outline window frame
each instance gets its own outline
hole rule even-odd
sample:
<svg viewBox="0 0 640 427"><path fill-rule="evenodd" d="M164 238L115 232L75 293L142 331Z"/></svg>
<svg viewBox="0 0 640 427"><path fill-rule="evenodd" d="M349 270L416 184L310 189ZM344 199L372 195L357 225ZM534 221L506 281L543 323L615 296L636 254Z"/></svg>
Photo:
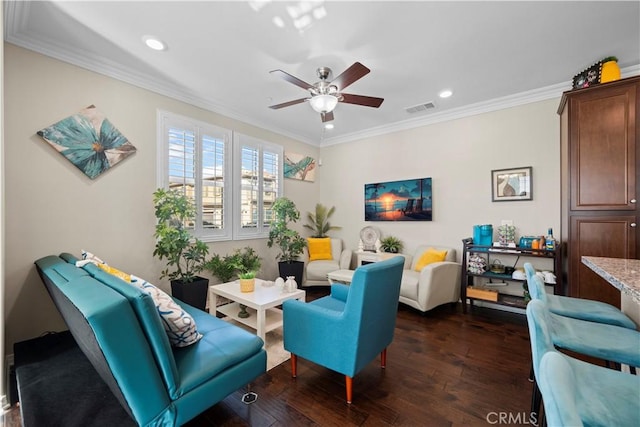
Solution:
<svg viewBox="0 0 640 427"><path fill-rule="evenodd" d="M283 194L283 183L284 149L281 145L269 142L195 119L158 109L157 114L157 139L158 145L156 186L169 189L169 127L193 131L195 138L195 162L194 193L197 211L194 229L190 230L193 236L205 242L267 238L270 224L265 224L264 185L264 172L258 175L258 222L256 228L246 229L241 228L242 178L242 147L255 148L259 154L258 171L263 171L264 153L268 151L277 155L277 183L275 187L275 199ZM202 219L203 215L202 202L202 139L204 135L216 137L220 136L224 141L224 152L223 229L204 229Z"/></svg>

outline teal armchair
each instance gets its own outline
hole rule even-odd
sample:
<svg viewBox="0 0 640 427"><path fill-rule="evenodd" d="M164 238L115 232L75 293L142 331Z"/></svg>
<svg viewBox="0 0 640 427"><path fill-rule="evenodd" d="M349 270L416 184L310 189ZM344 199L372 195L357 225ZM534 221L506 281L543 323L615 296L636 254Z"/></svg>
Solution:
<svg viewBox="0 0 640 427"><path fill-rule="evenodd" d="M338 284L332 285L330 295L308 303L295 300L288 300L283 303L284 339L284 348L291 353L292 376L296 378L298 356L345 375L347 403L352 403L352 378L380 353L382 369L386 366L386 349L393 339L404 259L398 256L384 261L365 265L356 269L350 286Z"/></svg>

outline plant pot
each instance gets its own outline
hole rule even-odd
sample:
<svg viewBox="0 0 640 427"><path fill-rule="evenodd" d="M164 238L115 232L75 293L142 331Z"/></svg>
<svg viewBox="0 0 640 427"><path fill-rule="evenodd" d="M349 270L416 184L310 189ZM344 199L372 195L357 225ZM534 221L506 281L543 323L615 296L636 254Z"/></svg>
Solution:
<svg viewBox="0 0 640 427"><path fill-rule="evenodd" d="M616 61L608 61L602 64L601 73L600 83L604 83L618 80L621 78L621 74L620 69Z"/></svg>
<svg viewBox="0 0 640 427"><path fill-rule="evenodd" d="M239 279L241 292L246 293L254 292L255 288L255 278L250 278L252 279Z"/></svg>
<svg viewBox="0 0 640 427"><path fill-rule="evenodd" d="M171 281L171 290L172 296L194 307L204 311L206 308L206 303L209 279L208 279L197 276L194 281L186 283L179 280L175 280Z"/></svg>
<svg viewBox="0 0 640 427"><path fill-rule="evenodd" d="M300 261L295 261L285 262L281 261L279 264L279 273L280 277L285 278L288 276L294 276L297 283L302 285L302 278L304 270L304 262Z"/></svg>

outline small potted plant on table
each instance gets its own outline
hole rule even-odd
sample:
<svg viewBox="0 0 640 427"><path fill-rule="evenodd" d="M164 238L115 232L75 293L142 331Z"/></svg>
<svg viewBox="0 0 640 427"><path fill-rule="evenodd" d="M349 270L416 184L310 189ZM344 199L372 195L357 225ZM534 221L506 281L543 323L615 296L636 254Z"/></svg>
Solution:
<svg viewBox="0 0 640 427"><path fill-rule="evenodd" d="M301 285L304 268L304 262L297 260L303 252L306 242L297 231L289 228L289 223L294 223L298 221L300 214L293 201L285 197L279 197L272 206L273 218L270 227L267 245L271 247L275 244L280 247L281 253L276 257L279 261L279 275L284 278L290 276L294 276L297 283Z"/></svg>
<svg viewBox="0 0 640 427"><path fill-rule="evenodd" d="M196 275L203 269L208 250L208 246L203 242L193 237L185 227L185 223L192 220L195 216L195 208L192 200L182 193L174 190L157 189L154 193L153 197L157 222L155 230L156 244L153 254L161 260L166 259L166 269L162 271L160 278L168 278L171 282L172 295L181 300L201 310L205 310L208 284L208 279Z"/></svg>
<svg viewBox="0 0 640 427"><path fill-rule="evenodd" d="M236 250L233 256L233 262L232 264L239 278L241 287L241 292L253 292L255 288L255 278L257 273L261 266L261 260L253 248L249 247L246 247L241 250Z"/></svg>
<svg viewBox="0 0 640 427"><path fill-rule="evenodd" d="M241 249L236 249L231 255L227 255L223 257L218 254L216 254L204 264L204 269L208 271L214 276L218 277L222 283L230 282L235 276L241 279L250 277L252 272L254 277L261 268L261 259L253 248L248 246Z"/></svg>
<svg viewBox="0 0 640 427"><path fill-rule="evenodd" d="M381 249L385 252L392 253L398 253L402 250L403 246L402 242L398 238L391 236L387 236L380 241L381 245Z"/></svg>
<svg viewBox="0 0 640 427"><path fill-rule="evenodd" d="M255 289L255 278L257 273L261 267L261 259L252 247L247 247L240 249L236 249L233 254L222 257L217 253L208 261L204 264L204 268L220 279L223 283L230 282L234 276L238 277L240 284L240 288L241 292L253 292ZM237 315L243 319L250 315L246 310L246 306L240 304L241 311Z"/></svg>

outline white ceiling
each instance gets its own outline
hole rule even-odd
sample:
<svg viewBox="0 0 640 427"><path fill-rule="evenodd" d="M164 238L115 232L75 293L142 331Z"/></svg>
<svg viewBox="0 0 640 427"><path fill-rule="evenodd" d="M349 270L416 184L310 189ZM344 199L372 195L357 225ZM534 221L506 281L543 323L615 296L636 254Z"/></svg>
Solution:
<svg viewBox="0 0 640 427"><path fill-rule="evenodd" d="M24 2L5 1L5 40L21 46L315 145L322 146L517 104L559 96L562 91L570 89L573 76L606 56L616 55L624 72L636 74L640 73L640 1L527 2L335 1L282 2L278 1L116 2L112 1ZM386 98L379 109L340 103L335 111L334 130L324 130L318 114L306 102L276 111L267 106L306 96L305 90L268 73L279 68L311 84L317 81L315 69L323 65L333 69L335 77L358 60L372 71L347 89L349 93ZM297 30L287 8L299 11L308 8L311 25ZM155 35L168 44L168 50L156 53L142 44L143 35ZM404 108L432 101L436 108L409 115ZM447 87L455 92L449 99L438 99L438 93ZM272 23L277 16L285 24L281 29ZM318 19L311 17L324 11L325 16Z"/></svg>

